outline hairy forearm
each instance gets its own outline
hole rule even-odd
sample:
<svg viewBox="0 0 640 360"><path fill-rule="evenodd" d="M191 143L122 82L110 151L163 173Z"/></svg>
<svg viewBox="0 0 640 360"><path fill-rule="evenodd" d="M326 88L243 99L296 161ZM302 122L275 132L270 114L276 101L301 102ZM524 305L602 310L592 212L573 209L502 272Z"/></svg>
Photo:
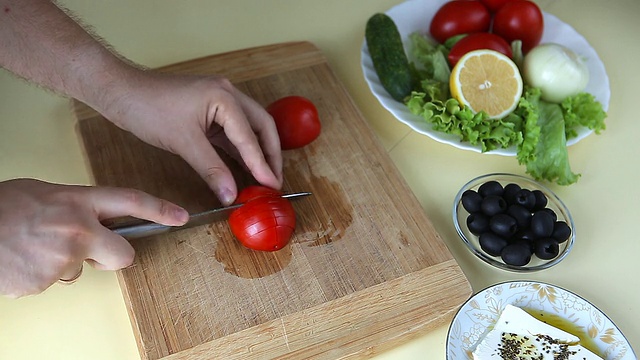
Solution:
<svg viewBox="0 0 640 360"><path fill-rule="evenodd" d="M23 78L60 93L80 100L103 112L124 92L126 79L130 79L135 70L89 33L65 12L49 0L0 0L0 66Z"/></svg>

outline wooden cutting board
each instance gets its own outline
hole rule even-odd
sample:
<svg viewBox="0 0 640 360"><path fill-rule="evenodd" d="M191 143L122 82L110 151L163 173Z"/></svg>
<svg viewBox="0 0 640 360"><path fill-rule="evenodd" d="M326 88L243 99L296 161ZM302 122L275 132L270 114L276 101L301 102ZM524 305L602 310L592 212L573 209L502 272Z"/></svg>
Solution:
<svg viewBox="0 0 640 360"><path fill-rule="evenodd" d="M284 152L285 191L312 191L313 196L292 202L299 220L291 245L273 254L244 249L232 236L227 221L132 242L136 250L135 265L118 273L142 359L228 359L307 358L324 359L369 357L449 322L460 305L471 295L471 287L417 200L317 47L305 41L252 48L198 59L164 67L161 71L194 74L223 74L239 88L264 105L288 94L309 97L317 106L323 127L320 137L305 148ZM74 109L79 121L78 128L96 185L133 187L175 202L194 212L220 205L204 183L179 157L148 145L116 127L84 105L76 102ZM253 183L251 177L232 164L241 187Z"/></svg>

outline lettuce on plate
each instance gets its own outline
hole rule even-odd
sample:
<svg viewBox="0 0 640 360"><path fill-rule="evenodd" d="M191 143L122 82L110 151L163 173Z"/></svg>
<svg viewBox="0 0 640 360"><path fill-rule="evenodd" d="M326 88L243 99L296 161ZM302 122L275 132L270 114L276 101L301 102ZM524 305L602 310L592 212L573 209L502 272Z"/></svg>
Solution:
<svg viewBox="0 0 640 360"><path fill-rule="evenodd" d="M530 115L537 117L537 135L538 140L530 143L524 142L517 154L518 162L526 166L526 172L537 180L545 180L555 182L560 185L568 185L576 182L580 175L573 173L570 167L566 143L565 124L562 109L559 104L550 103L540 100L540 89L532 88L525 92L522 103Z"/></svg>
<svg viewBox="0 0 640 360"><path fill-rule="evenodd" d="M516 109L510 114L502 119L489 119L487 114L483 112L474 113L450 96L449 79L451 71L447 59L449 49L459 38L451 39L444 44L437 44L427 37L414 32L409 37L411 44L409 58L414 72L421 81L414 85L415 89L405 103L411 113L421 116L434 130L457 136L460 140L481 147L483 152L516 146L518 162L526 167L526 172L537 180L544 180L562 185L568 185L576 182L581 175L573 173L570 167L566 143L567 139L577 136L577 129L582 126L593 130L598 134L605 129L604 120L606 116L601 104L591 94L583 93L568 98L558 105L540 100L541 89L526 87Z"/></svg>

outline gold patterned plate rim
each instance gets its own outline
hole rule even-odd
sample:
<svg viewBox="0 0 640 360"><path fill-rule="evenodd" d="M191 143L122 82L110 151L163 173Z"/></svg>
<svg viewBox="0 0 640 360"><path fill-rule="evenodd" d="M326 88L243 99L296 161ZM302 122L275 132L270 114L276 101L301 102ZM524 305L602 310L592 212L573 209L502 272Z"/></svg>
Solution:
<svg viewBox="0 0 640 360"><path fill-rule="evenodd" d="M448 330L446 348L446 360L473 360L472 351L481 338L497 320L501 312L508 303L532 312L541 312L553 316L557 316L575 328L580 330L581 334L573 334L588 341L596 349L591 349L606 360L633 360L637 359L634 351L626 338L610 318L589 301L570 291L552 284L533 281L509 281L490 286L478 292L463 304L457 312Z"/></svg>

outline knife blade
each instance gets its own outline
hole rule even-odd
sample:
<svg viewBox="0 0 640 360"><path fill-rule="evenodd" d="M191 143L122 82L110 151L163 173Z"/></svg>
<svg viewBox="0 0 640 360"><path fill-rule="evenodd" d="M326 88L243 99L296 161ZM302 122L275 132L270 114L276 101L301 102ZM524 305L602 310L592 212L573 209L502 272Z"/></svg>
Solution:
<svg viewBox="0 0 640 360"><path fill-rule="evenodd" d="M171 232L207 224L226 219L235 210L243 206L245 204L235 204L230 206L213 209L190 215L189 220L183 226L168 226L145 220L139 220L110 224L105 227L128 240L142 238L164 233ZM312 194L311 192L300 192L296 193L284 194L280 197L291 200L308 196Z"/></svg>

